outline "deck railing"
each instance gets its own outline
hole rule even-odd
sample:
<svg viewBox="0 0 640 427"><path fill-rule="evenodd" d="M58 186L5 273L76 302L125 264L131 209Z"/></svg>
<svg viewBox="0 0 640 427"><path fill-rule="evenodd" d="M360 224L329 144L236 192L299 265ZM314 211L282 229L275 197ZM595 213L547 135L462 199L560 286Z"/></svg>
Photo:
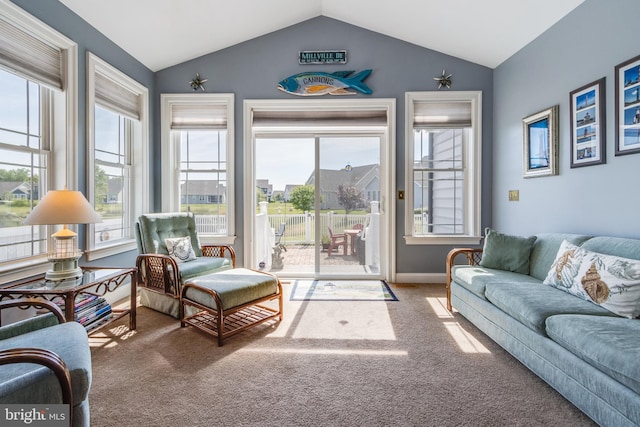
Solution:
<svg viewBox="0 0 640 427"><path fill-rule="evenodd" d="M301 214L275 214L269 215L269 221L270 225L274 230L278 230L281 223L285 223L285 232L283 238L283 242L296 243L309 243L315 241L315 214L310 212ZM334 233L341 233L343 230L353 228L357 224L361 224L366 225L368 218L368 214L337 214L331 212L320 214L320 227L321 237L328 234L328 227L330 227ZM204 234L224 234L227 228L226 217L221 215L195 215L196 223L198 232Z"/></svg>

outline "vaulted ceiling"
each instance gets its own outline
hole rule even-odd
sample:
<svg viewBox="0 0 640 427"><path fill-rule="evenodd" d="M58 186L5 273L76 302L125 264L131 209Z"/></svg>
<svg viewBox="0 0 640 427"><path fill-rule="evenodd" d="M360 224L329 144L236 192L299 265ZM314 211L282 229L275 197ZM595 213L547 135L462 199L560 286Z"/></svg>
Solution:
<svg viewBox="0 0 640 427"><path fill-rule="evenodd" d="M320 15L329 17L492 68L496 67L538 36L585 0L291 0L59 0L65 5L150 69L156 71L260 36Z"/></svg>

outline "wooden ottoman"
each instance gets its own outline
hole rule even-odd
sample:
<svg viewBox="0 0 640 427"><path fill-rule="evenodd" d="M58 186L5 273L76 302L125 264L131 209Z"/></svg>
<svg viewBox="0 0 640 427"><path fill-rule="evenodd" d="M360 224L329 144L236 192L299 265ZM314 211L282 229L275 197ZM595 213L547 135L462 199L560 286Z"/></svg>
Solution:
<svg viewBox="0 0 640 427"><path fill-rule="evenodd" d="M242 268L237 268L196 277L185 281L181 289L179 313L181 321L181 327L191 325L206 333L217 337L219 346L223 346L223 340L248 328L275 318L282 320L283 305L282 288L280 281L275 275ZM278 309L270 308L259 303L278 299ZM185 307L193 307L197 309L195 314L186 315Z"/></svg>

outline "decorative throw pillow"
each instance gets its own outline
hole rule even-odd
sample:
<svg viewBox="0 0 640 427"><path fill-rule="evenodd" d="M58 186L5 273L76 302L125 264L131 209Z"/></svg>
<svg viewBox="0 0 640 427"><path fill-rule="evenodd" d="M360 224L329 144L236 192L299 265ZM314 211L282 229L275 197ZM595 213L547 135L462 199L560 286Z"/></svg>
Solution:
<svg viewBox="0 0 640 427"><path fill-rule="evenodd" d="M485 233L486 235L481 259L479 265L487 268L491 268L515 272L525 274L529 274L529 260L531 251L537 236L526 237L516 236L500 233L487 227Z"/></svg>
<svg viewBox="0 0 640 427"><path fill-rule="evenodd" d="M192 246L190 236L175 238L170 238L164 239L168 250L169 255L178 263L186 262L191 261L196 259L196 256Z"/></svg>
<svg viewBox="0 0 640 427"><path fill-rule="evenodd" d="M583 249L576 245L564 240L560 246L555 259L543 283L560 289L568 292L573 285L575 279L578 273L584 253Z"/></svg>
<svg viewBox="0 0 640 427"><path fill-rule="evenodd" d="M557 287L586 300L597 304L618 315L629 318L635 318L640 316L640 261L636 260L597 253L563 242L551 270L544 283ZM570 287L568 282L571 277ZM563 279L558 279L559 275Z"/></svg>

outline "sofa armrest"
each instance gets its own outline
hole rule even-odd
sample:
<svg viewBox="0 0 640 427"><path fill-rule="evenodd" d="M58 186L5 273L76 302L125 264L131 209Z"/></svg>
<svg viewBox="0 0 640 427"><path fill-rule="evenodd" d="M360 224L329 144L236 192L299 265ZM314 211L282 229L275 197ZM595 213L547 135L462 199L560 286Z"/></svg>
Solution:
<svg viewBox="0 0 640 427"><path fill-rule="evenodd" d="M0 351L0 365L5 365L15 363L31 363L45 366L51 370L56 376L61 388L63 403L69 405L69 425L73 425L72 421L73 413L73 397L70 373L65 363L58 354L46 349L32 348L14 348Z"/></svg>
<svg viewBox="0 0 640 427"><path fill-rule="evenodd" d="M66 321L60 308L54 303L46 300L34 298L18 298L16 299L0 301L0 311L9 308L15 308L26 309L32 307L38 309L48 310L50 313L43 314L0 327L0 340L6 339L15 336L63 323Z"/></svg>
<svg viewBox="0 0 640 427"><path fill-rule="evenodd" d="M452 312L451 295L452 268L455 264L456 258L460 255L466 256L468 265L478 265L481 259L483 248L454 248L448 253L446 263L446 282L447 304L447 309Z"/></svg>
<svg viewBox="0 0 640 427"><path fill-rule="evenodd" d="M236 266L236 256L235 251L232 246L226 245L203 245L201 248L203 256L210 257L219 257L223 258L228 257L232 262L232 267L235 268Z"/></svg>
<svg viewBox="0 0 640 427"><path fill-rule="evenodd" d="M176 261L168 255L160 254L142 254L137 257L136 263L137 271L137 285L157 292L179 296L179 270Z"/></svg>

